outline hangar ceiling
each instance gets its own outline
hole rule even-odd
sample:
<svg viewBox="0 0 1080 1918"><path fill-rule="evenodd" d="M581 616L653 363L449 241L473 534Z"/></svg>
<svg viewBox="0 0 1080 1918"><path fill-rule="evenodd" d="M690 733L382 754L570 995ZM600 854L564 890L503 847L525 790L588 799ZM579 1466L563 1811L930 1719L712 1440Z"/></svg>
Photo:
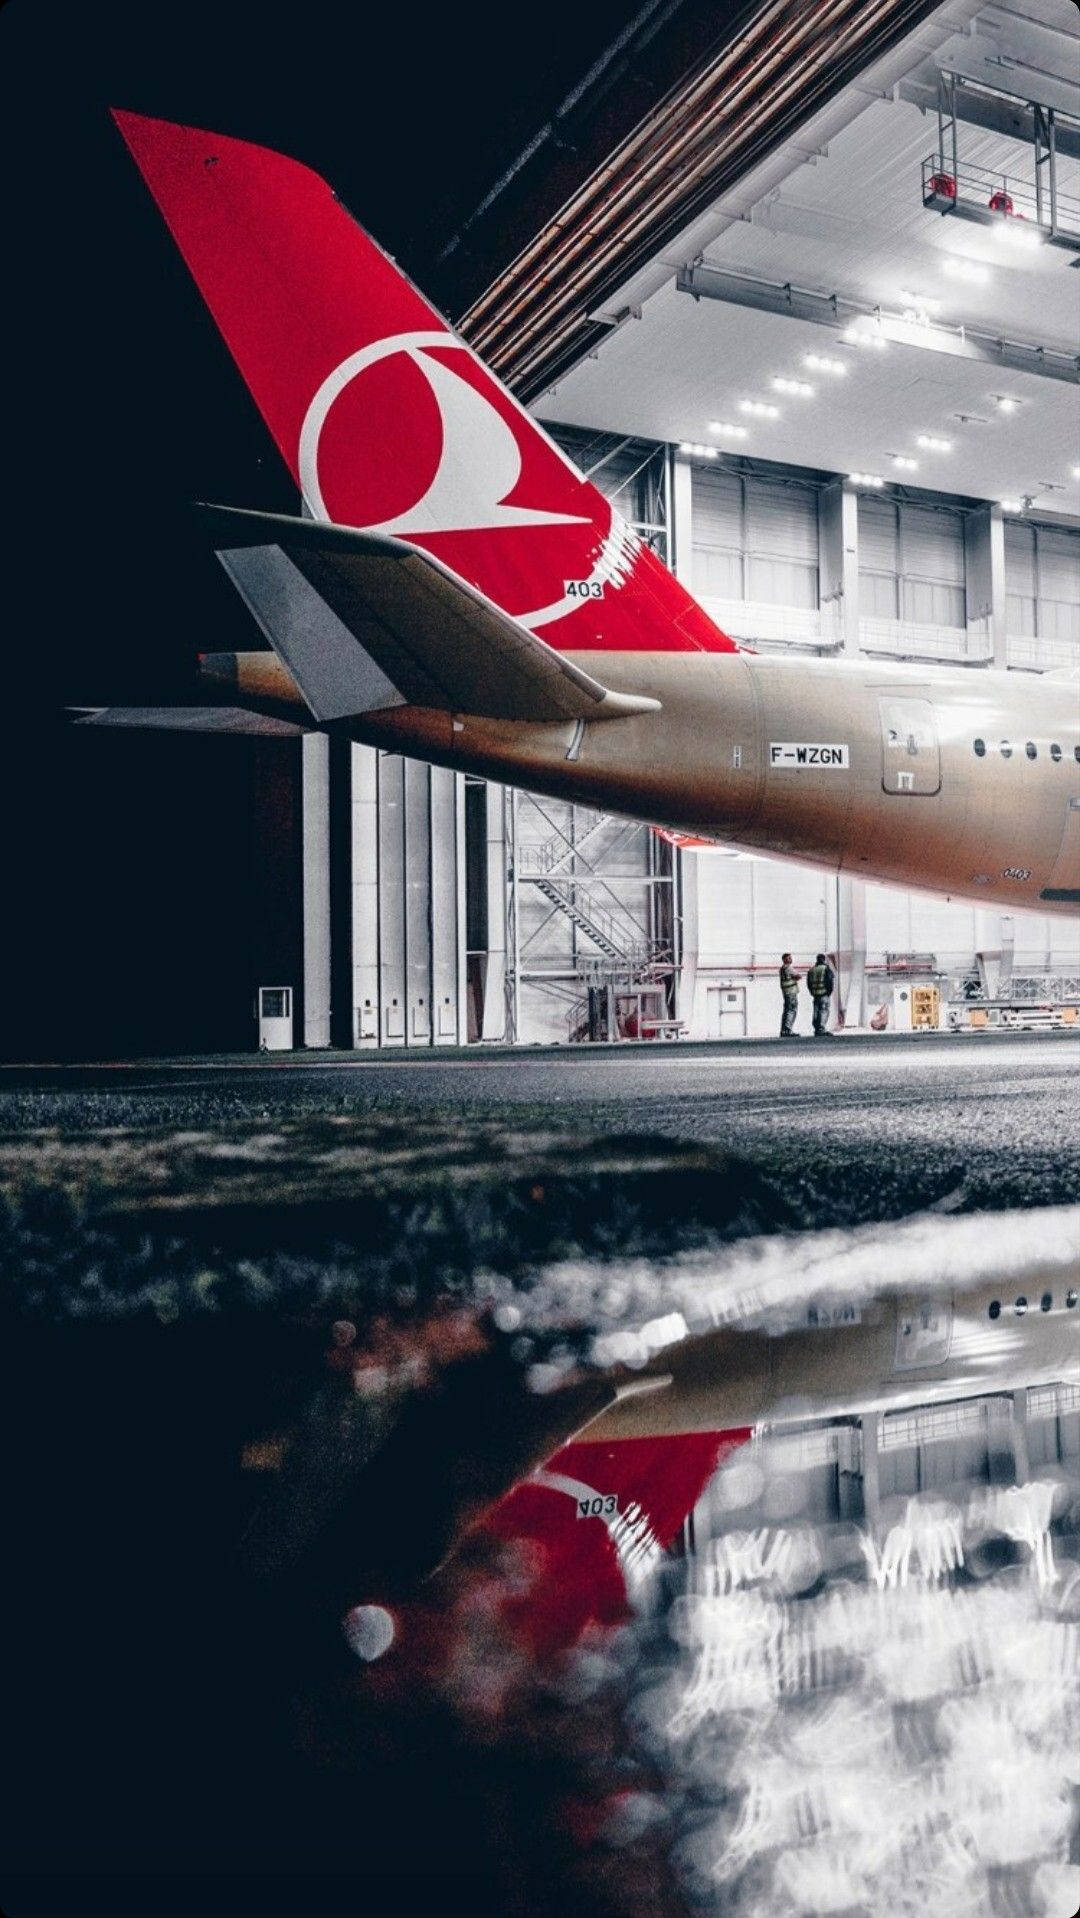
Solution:
<svg viewBox="0 0 1080 1918"><path fill-rule="evenodd" d="M608 304L610 336L536 402L541 417L839 471L867 471L937 491L1033 501L1041 511L1080 512L1080 418L1076 383L1080 345L1080 253L1017 236L1022 223L979 225L925 208L922 163L938 144L938 113L917 102L935 98L938 69L993 80L999 94L972 94L974 115L1007 119L1006 93L1080 116L1080 18L1069 0L1024 0L1024 7L944 7L889 58L888 69L846 87L807 128L635 275ZM956 129L962 166L1005 180L1019 206L1033 192L1035 152L1026 139L965 119ZM1059 223L1080 230L1080 144L1064 119L1063 147L1055 156ZM775 390L775 379L802 381L813 394ZM844 373L807 366L809 356L834 360ZM740 410L747 402L776 407L775 415ZM948 450L918 446L920 436L948 442ZM711 430L716 422L741 428L737 435Z"/></svg>

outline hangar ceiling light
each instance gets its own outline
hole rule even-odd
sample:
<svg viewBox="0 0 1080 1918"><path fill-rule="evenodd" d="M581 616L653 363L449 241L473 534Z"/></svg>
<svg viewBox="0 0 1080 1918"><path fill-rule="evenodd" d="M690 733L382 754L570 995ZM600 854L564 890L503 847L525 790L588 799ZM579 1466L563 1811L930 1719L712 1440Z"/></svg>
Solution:
<svg viewBox="0 0 1080 1918"><path fill-rule="evenodd" d="M1018 251L1034 251L1043 245L1043 236L1031 225L1022 222L1022 216L1003 217L992 229L996 239L1006 247Z"/></svg>
<svg viewBox="0 0 1080 1918"><path fill-rule="evenodd" d="M856 323L852 323L844 330L843 337L847 343L863 348L873 348L881 352L887 348L888 341L878 328Z"/></svg>
<svg viewBox="0 0 1080 1918"><path fill-rule="evenodd" d="M989 279L989 269L978 262L959 257L946 256L942 261L942 270L947 277L972 284L985 284Z"/></svg>

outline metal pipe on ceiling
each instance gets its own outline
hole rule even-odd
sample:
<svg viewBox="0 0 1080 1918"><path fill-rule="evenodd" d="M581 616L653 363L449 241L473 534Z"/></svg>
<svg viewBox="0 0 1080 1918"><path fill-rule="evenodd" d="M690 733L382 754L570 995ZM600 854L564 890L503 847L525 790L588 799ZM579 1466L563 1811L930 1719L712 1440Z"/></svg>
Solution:
<svg viewBox="0 0 1080 1918"><path fill-rule="evenodd" d="M513 317L540 275L546 278L561 267L560 257L549 258L548 236L552 231L577 235L592 206L601 201L608 190L655 141L660 157L638 177L646 180L660 162L670 169L677 161L681 149L702 137L702 123L692 123L687 116L708 109L708 98L748 37L744 36L703 72L672 91L554 216L549 225L518 255L508 271L520 279L531 260L536 262L533 273L513 299L500 298L495 285L475 300L464 319L476 332L477 350L482 350L479 331L488 316L494 328L501 328ZM781 20L787 0L772 0L760 18L761 29ZM666 132L668 121L683 130L673 136Z"/></svg>
<svg viewBox="0 0 1080 1918"><path fill-rule="evenodd" d="M695 130L691 144L705 150L673 181L661 182L655 194L629 216L617 233L609 239L602 254L595 258L596 267L602 267L614 259L617 249L645 235L653 223L711 162L718 128L717 123L739 109L749 88L747 83L734 98L724 100L709 113L703 126ZM571 262L571 254L580 255L594 236L591 229L561 250L562 255L547 263L541 284L545 289L557 275L565 290L548 307L548 318L553 319L561 308L580 302L574 285L566 287L563 277ZM673 160L665 153L636 178L637 187L672 171ZM796 72L777 97L778 105L800 89L801 76ZM787 49L764 64L766 72L788 63ZM847 0L838 0L831 12L844 12Z"/></svg>
<svg viewBox="0 0 1080 1918"><path fill-rule="evenodd" d="M473 344L502 372L501 354L513 353L519 378L524 377L547 342L537 342L531 354L523 350L533 326L528 316L529 293L540 300L543 311L538 317L550 328L567 308L582 305L579 286L572 276L574 264L592 247L592 270L594 275L642 235L713 166L718 124L738 113L748 115L755 109L754 86L786 68L789 77L769 104L774 113L803 88L805 73L795 54L799 41L810 41L810 54L817 51L816 41L830 29L829 54L842 56L869 33L875 21L889 13L892 0L861 6L859 19L846 36L837 31L852 10L852 0L827 0L803 29L781 46L762 50L748 72L739 72L732 87L704 109L701 121L673 140L662 140L648 163L633 175L629 190L637 200L659 173L661 181L652 195L635 208L618 208L607 224L612 229L600 254L596 254L597 224L576 222L572 234L547 248L547 257L515 300L473 336ZM626 168L606 168L606 185L617 185ZM696 151L679 174L669 177L684 157ZM762 18L765 25L775 9Z"/></svg>
<svg viewBox="0 0 1080 1918"><path fill-rule="evenodd" d="M571 363L605 329L587 313L736 177L818 106L827 86L848 78L933 8L930 0L822 0L779 36L791 12L785 0L770 0L742 35L665 97L469 309L461 323L462 332L499 373L527 397L549 383L554 367Z"/></svg>

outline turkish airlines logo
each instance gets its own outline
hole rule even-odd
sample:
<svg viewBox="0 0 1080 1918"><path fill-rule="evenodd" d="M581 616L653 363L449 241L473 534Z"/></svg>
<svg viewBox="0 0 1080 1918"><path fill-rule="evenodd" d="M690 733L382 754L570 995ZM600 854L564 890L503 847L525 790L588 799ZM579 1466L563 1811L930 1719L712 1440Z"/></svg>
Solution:
<svg viewBox="0 0 1080 1918"><path fill-rule="evenodd" d="M341 361L318 388L302 425L299 447L299 475L305 502L316 517L422 543L524 624L542 625L578 609L579 596L565 593L566 580L619 584L629 568L628 533L607 505L508 399L464 344L445 331L418 331L374 341ZM490 536L518 531L527 537L506 542Z"/></svg>

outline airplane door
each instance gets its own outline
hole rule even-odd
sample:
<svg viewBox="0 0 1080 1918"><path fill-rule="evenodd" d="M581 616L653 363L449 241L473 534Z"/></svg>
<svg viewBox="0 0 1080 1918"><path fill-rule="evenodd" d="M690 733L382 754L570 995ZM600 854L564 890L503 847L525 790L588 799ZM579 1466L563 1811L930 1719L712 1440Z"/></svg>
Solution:
<svg viewBox="0 0 1080 1918"><path fill-rule="evenodd" d="M882 781L884 792L902 795L929 795L940 791L941 779L939 745L932 704L926 699L885 695L880 700L883 766Z"/></svg>
<svg viewBox="0 0 1080 1918"><path fill-rule="evenodd" d="M1042 899L1056 903L1080 905L1080 798L1073 796L1068 801L1062 837L1048 885L1041 892Z"/></svg>

